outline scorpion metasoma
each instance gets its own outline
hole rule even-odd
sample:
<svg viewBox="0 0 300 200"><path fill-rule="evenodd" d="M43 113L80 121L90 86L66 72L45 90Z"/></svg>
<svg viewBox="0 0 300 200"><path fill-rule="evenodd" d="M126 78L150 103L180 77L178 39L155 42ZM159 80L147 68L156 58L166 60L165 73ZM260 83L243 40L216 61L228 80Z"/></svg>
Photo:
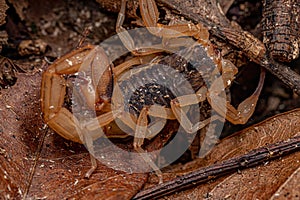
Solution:
<svg viewBox="0 0 300 200"><path fill-rule="evenodd" d="M230 86L237 71L236 67L229 61L222 58L218 52L209 41L209 31L200 24L183 24L170 26L158 24L158 10L153 0L140 0L140 12L145 25L151 33L166 40L183 36L193 37L198 40L195 44L183 50L183 54L172 54L160 59L156 58L158 52L163 51L151 47L143 49L135 47L133 40L129 34L122 26L125 14L126 1L123 0L117 23L117 31L123 43L136 57L129 60L117 66L113 67L104 50L99 46L88 45L75 50L58 59L43 73L41 93L41 101L44 120L52 129L66 139L81 143L86 143L90 150L92 142L86 140L86 134L90 134L89 138L95 139L102 136L103 132L98 130L111 124L116 118L131 129L134 134L133 146L137 152L144 153L142 146L145 138L152 138L161 130L162 126L156 126L161 119L177 120L187 133L193 133L207 125L211 121L219 118L216 115L202 121L195 122L189 118L186 107L197 105L207 99L212 108L221 116L234 124L245 124L253 113L264 81L264 73L261 73L259 84L255 92L235 109L224 97L224 88ZM66 76L82 74L79 79L83 82L79 87L83 97L89 106L99 114L96 119L81 125L72 113L64 106L67 84ZM192 87L192 93L185 93L180 90L180 84L184 83L184 78ZM160 170L150 158L146 156L145 161L155 170L161 181ZM95 158L91 155L92 167L86 174L88 178L97 167ZM178 90L179 96L161 84L162 80L168 80L164 82ZM128 134L109 133L107 137L124 137ZM175 73L170 73L166 65L170 67L170 62L176 63L172 67ZM184 41L175 46L187 46ZM182 78L176 77L178 73Z"/></svg>

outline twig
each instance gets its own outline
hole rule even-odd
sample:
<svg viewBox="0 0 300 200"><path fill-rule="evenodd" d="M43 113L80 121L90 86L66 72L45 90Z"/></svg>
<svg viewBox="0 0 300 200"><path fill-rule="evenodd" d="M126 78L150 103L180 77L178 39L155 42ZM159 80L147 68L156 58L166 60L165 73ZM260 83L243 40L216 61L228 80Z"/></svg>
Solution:
<svg viewBox="0 0 300 200"><path fill-rule="evenodd" d="M265 68L273 74L289 87L300 96L300 75L291 70L288 66L276 62L268 57L266 49L263 43L248 32L243 30L238 24L231 22L224 16L217 3L216 0L195 0L191 1L169 0L155 0L158 4L170 9L174 15L182 16L195 23L200 23L206 26L210 31L212 35L225 41L231 45L231 48L234 47L241 51L251 60ZM120 3L112 0L97 0L104 9L115 12L119 12L120 7ZM131 17L134 16L138 2L137 0L130 0L127 5L127 12Z"/></svg>
<svg viewBox="0 0 300 200"><path fill-rule="evenodd" d="M233 46L237 48L243 52L247 57L255 62L265 68L278 78L288 86L296 93L300 96L300 75L293 71L286 65L280 64L269 58L266 51L265 47L263 43L248 32L243 30L236 24L233 26L230 22L218 9L216 1L214 0L209 1L205 0L197 0L197 9L193 6L187 6L182 3L186 1L168 0L159 0L163 5L167 6L173 10L171 11L176 11L186 18L196 23L201 23L207 26L210 30L213 35L219 38L227 41ZM206 10L210 10L209 12Z"/></svg>
<svg viewBox="0 0 300 200"><path fill-rule="evenodd" d="M42 133L41 138L41 140L39 141L37 149L34 156L34 163L29 173L28 180L22 200L24 200L28 198L28 196L27 196L29 192L30 188L32 184L33 177L37 166L38 161L39 161L42 150L42 148L44 144L45 138L48 133L48 128L46 131Z"/></svg>
<svg viewBox="0 0 300 200"><path fill-rule="evenodd" d="M300 136L295 136L297 137L292 138L287 141L273 144L254 150L242 156L235 158L230 159L218 164L203 168L185 175L179 177L172 180L148 189L142 191L137 194L133 199L151 199L161 197L172 193L181 191L187 188L192 187L198 184L206 182L209 180L217 178L229 173L239 170L251 167L256 166L265 162L282 156L287 155L300 150Z"/></svg>

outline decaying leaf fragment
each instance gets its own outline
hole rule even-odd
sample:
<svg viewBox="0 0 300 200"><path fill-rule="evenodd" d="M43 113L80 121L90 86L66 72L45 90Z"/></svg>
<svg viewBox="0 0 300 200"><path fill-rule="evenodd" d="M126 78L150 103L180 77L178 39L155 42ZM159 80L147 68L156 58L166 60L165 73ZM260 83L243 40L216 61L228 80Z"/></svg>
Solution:
<svg viewBox="0 0 300 200"><path fill-rule="evenodd" d="M300 178L300 165L299 168L296 170L294 172L286 181L285 183L281 185L279 189L275 192L271 198L270 198L271 200L280 199L283 197L284 197L288 199L296 199L300 197L300 186L299 182Z"/></svg>
<svg viewBox="0 0 300 200"><path fill-rule="evenodd" d="M236 172L229 176L224 176L215 180L169 196L167 199L180 199L184 198L195 199L224 199L228 197L235 199L268 199L273 196L277 196L287 194L282 192L283 188L287 189L286 182L289 181L294 183L293 187L289 187L289 189L298 188L300 183L291 177L296 176L300 166L300 152L271 161L266 162L262 165ZM300 118L300 108L295 110L272 117L260 123L235 134L231 137L223 140L212 151L208 156L203 159L198 159L194 161L178 167L177 170L173 169L168 171L164 174L165 179L170 179L170 175L179 180L183 172L189 174L191 170L193 172L208 168L210 165L214 165L230 159L245 155L252 150L262 148L267 145L284 141L289 141L289 138L300 135L300 128L299 124ZM172 174L177 171L177 175ZM136 198L139 199L139 193ZM220 168L214 170L221 170Z"/></svg>

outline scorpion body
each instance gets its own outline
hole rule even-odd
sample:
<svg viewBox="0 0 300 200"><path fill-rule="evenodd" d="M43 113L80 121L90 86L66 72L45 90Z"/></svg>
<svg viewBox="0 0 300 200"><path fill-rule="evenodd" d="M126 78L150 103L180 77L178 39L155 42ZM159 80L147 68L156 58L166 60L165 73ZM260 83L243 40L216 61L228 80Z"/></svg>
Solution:
<svg viewBox="0 0 300 200"><path fill-rule="evenodd" d="M144 65L136 70L137 72L132 74L125 80L121 82L120 87L123 92L124 98L127 101L123 103L131 113L138 116L143 107L157 104L170 109L170 102L178 96L187 94L185 90L188 86L185 84L189 84L192 89L193 94L208 83L211 78L209 75L216 68L217 64L210 58L202 45L199 44L195 46L184 50L178 54L175 53L165 57L156 63L153 63L148 65ZM190 57L182 56L188 52ZM166 86L167 85L172 87L172 91ZM171 71L169 67L173 69ZM206 77L204 82L204 76Z"/></svg>

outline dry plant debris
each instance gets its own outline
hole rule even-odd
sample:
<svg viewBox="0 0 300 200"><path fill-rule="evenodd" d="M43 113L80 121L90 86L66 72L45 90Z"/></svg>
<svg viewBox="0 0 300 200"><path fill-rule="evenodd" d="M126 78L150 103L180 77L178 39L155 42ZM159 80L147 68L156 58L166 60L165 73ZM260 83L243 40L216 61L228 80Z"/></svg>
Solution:
<svg viewBox="0 0 300 200"><path fill-rule="evenodd" d="M8 7L5 1L6 0L1 0L0 3L0 26L4 24L5 24L6 20L5 21L6 13L5 15L7 8L8 10Z"/></svg>
<svg viewBox="0 0 300 200"><path fill-rule="evenodd" d="M263 3L264 8L263 15L263 25L264 39L263 41L266 45L270 52L270 54L273 58L282 62L290 62L295 59L299 57L300 35L299 36L300 28L300 21L299 17L300 13L300 2L296 0L273 0L275 1L264 0Z"/></svg>
<svg viewBox="0 0 300 200"><path fill-rule="evenodd" d="M241 131L222 141L203 159L199 159L166 171L164 176L171 181L151 188L153 185L135 196L136 199L141 199L157 197L161 194L165 194L177 192L177 193L166 198L169 199L180 199L184 198L195 199L221 199L227 197L238 199L251 199L255 198L264 199L268 199L273 196L287 195L277 191L280 187L284 187L286 181L293 181L294 177L293 173L297 173L300 167L299 161L300 157L299 149L300 141L300 129L299 125L300 117L300 110L296 109L287 113L281 114L266 120ZM268 161L267 158L272 158L276 153L278 157L284 154L287 149L291 154L296 147L297 152L286 157L282 157L274 161ZM265 151L264 165L240 171L245 165L254 166L259 159L263 159L264 155ZM179 192L182 188L186 188L190 183L190 187L200 182L204 183L197 187ZM232 169L237 172L230 175L225 174ZM210 182L207 181L220 176L221 173L223 177ZM290 196L297 195L297 192L291 193L294 191L291 186ZM299 187L299 182L295 181L294 187ZM250 151L254 149L258 149L258 151ZM275 145L269 145L269 144L279 143ZM287 141L283 144L281 141ZM274 149L282 149L278 151ZM252 159L256 160L253 163Z"/></svg>
<svg viewBox="0 0 300 200"><path fill-rule="evenodd" d="M0 90L0 199L60 199L64 198L85 199L93 198L102 199L130 199L136 195L136 198L157 183L157 176L145 174L128 174L111 169L99 163L96 171L90 179L83 179L84 174L90 167L89 155L83 146L63 139L47 127L42 120L40 106L40 89L41 73L46 68L41 68L43 56L39 55L32 55L30 51L21 58L16 48L24 41L35 41L40 39L51 48L44 54L50 61L75 48L79 41L85 28L91 28L91 34L87 35L86 42L94 44L114 34L116 14L119 10L119 1L107 0L99 0L99 5L94 1L62 1L8 0L9 9L8 20L9 26L4 27L7 6L5 1L0 1L0 12L2 17L4 34L4 41L9 37L8 45L4 43L1 54L10 58L15 62L32 70L26 70L22 73L14 72L18 80L14 86ZM237 24L226 19L215 0L203 0L193 1L195 5L189 5L183 1L173 0L159 0L160 9L163 10L167 21L172 18L179 19L183 17L196 23L201 22L210 28L211 38L226 56L230 58L232 52L239 65L248 65L237 80L237 86L233 86L232 93L232 102L239 101L239 96L248 95L246 91L251 89L242 81L251 82L256 82L257 65L249 62L246 57L269 70L281 80L275 80L270 73L256 113L251 120L258 120L268 115L300 107L299 92L299 75L290 69L290 66L299 73L299 59L285 65L276 62L266 57L266 50L263 43L251 34L245 31ZM211 199L230 198L290 199L299 197L299 151L292 154L249 168L238 171L184 190L163 199ZM178 163L164 170L164 180L167 182L199 169L206 169L223 161L249 154L250 150L263 148L267 145L278 144L282 141L287 141L291 138L299 136L300 128L299 124L300 120L299 108L270 118L260 123L256 124L221 141L207 157L184 163ZM220 4L225 6L224 11L233 14L247 9L248 1L239 0ZM165 143L172 134L171 124L160 137L149 146L149 150L158 148ZM135 20L138 16L138 1L130 0L127 5L129 10L127 14ZM98 5L102 6L108 13L99 12ZM283 85L281 81L297 92L294 93ZM227 124L227 129L234 130L233 126ZM124 143L125 148L130 143Z"/></svg>
<svg viewBox="0 0 300 200"><path fill-rule="evenodd" d="M0 3L0 26L4 25L6 22L6 12L8 8L7 4L6 4L5 0L1 0ZM0 30L0 52L2 49L2 45L7 43L7 34L5 30Z"/></svg>

